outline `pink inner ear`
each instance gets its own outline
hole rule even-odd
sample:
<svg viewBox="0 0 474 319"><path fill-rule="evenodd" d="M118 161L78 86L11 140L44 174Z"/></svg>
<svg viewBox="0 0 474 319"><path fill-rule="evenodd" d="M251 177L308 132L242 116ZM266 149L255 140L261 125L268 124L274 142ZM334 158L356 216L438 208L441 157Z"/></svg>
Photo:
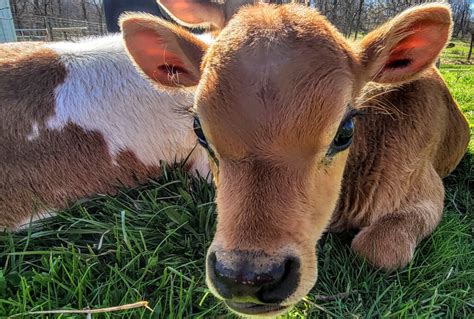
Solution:
<svg viewBox="0 0 474 319"><path fill-rule="evenodd" d="M170 1L162 1L163 5L174 15L179 19L186 23L193 24L199 24L205 22L200 17L195 11L201 9L196 5L199 3L194 3L194 1L182 1L172 0Z"/></svg>
<svg viewBox="0 0 474 319"><path fill-rule="evenodd" d="M449 32L449 26L429 22L423 22L412 26L410 29L411 34L406 37L394 46L391 52L382 72L381 71L380 78L389 77L386 79L394 77L403 79L412 75L420 71L430 64L433 63L444 46Z"/></svg>
<svg viewBox="0 0 474 319"><path fill-rule="evenodd" d="M165 85L174 85L170 82L177 80L172 78L176 75L184 73L184 75L188 73L182 60L175 54L167 49L167 44L152 31L144 31L135 33L128 41L128 48L137 63L146 75L155 81Z"/></svg>
<svg viewBox="0 0 474 319"><path fill-rule="evenodd" d="M203 22L197 16L193 14L192 6L188 3L186 2L176 1L167 5L168 9L168 10L176 16L181 20L187 23L194 24L198 24Z"/></svg>

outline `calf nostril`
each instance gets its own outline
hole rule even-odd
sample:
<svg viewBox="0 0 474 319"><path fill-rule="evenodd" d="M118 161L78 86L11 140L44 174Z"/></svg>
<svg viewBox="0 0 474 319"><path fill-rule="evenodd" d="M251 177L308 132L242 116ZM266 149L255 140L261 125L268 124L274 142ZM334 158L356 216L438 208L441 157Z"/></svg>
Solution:
<svg viewBox="0 0 474 319"><path fill-rule="evenodd" d="M286 259L284 265L284 271L281 277L281 281L285 281L290 278L290 277L299 273L299 263L298 259L291 257L287 258Z"/></svg>
<svg viewBox="0 0 474 319"><path fill-rule="evenodd" d="M214 252L212 252L208 255L207 260L208 266L212 268L213 269L214 269L216 261L216 253Z"/></svg>
<svg viewBox="0 0 474 319"><path fill-rule="evenodd" d="M249 271L248 263L244 262L237 267L226 267L226 265L220 262L215 256L209 255L209 264L208 264L210 272L209 276L214 286L221 296L226 299L230 299L244 297L255 297L255 294L261 285L261 282L266 282L271 280L265 276L259 276L258 278L253 273Z"/></svg>
<svg viewBox="0 0 474 319"><path fill-rule="evenodd" d="M300 263L298 258L290 257L285 260L283 268L283 272L278 276L278 280L275 280L271 283L264 286L257 292L257 296L260 301L266 303L281 303L295 291L299 283L300 271Z"/></svg>
<svg viewBox="0 0 474 319"><path fill-rule="evenodd" d="M217 258L215 253L211 253L208 257L208 263L209 277L214 287L224 299L229 299L250 298L256 301L266 303L281 303L296 290L299 280L299 272L300 264L298 259L293 257L286 258L284 262L271 266L267 271L261 272L256 271L251 260L247 258L242 258L237 265L233 264L229 265L224 264Z"/></svg>

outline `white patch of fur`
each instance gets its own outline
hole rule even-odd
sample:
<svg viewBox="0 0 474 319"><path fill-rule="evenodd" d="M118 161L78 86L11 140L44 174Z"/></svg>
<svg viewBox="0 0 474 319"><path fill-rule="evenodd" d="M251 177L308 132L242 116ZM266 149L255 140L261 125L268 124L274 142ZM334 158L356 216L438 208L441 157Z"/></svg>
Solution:
<svg viewBox="0 0 474 319"><path fill-rule="evenodd" d="M147 165L159 165L160 160L172 161L185 159L196 143L196 139L192 130L192 120L178 111L193 105L193 92L189 90L162 90L154 86L137 72L127 55L120 34L101 38L92 38L76 43L62 42L48 44L49 47L58 53L67 70L67 76L64 82L55 90L56 106L55 116L49 119L47 125L49 129L61 130L69 123L73 123L89 131L97 131L103 135L113 159L122 151L127 150L132 151L139 160ZM198 169L203 172L207 170L207 155L197 150L192 157L193 162L200 163Z"/></svg>
<svg viewBox="0 0 474 319"><path fill-rule="evenodd" d="M28 141L32 141L38 138L39 136L39 127L37 122L34 122L32 125L32 129L31 133L26 136L26 137Z"/></svg>

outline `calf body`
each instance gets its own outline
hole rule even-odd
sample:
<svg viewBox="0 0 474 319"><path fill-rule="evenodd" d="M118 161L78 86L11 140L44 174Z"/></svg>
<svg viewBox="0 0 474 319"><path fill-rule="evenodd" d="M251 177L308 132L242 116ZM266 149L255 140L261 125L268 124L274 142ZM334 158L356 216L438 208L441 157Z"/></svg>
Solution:
<svg viewBox="0 0 474 319"><path fill-rule="evenodd" d="M408 83L393 86L367 85L360 99L360 105L364 110L364 116L357 123L357 128L346 166L338 205L333 215L329 230L338 232L349 229L361 229L351 244L357 253L365 257L374 264L381 267L392 269L406 265L412 258L417 243L432 232L441 219L444 203L444 189L441 179L455 169L465 152L469 139L469 132L467 123L437 70L433 67L426 71L417 79Z"/></svg>
<svg viewBox="0 0 474 319"><path fill-rule="evenodd" d="M0 226L14 228L46 212L63 207L67 204L82 197L97 193L114 193L119 186L134 186L160 173L160 161L180 161L191 155L187 165L194 173L197 169L204 177L208 171L206 157L201 149L192 150L196 145L189 120L183 114L183 110L192 106L193 89L175 90L171 92L155 88L140 75L128 58L119 35L85 40L77 43L28 43L8 44L0 46Z"/></svg>
<svg viewBox="0 0 474 319"><path fill-rule="evenodd" d="M211 22L188 17L194 6L202 13L207 1L182 0L168 3L170 12L179 20L198 25L206 23L223 28L215 42L206 50L197 46L193 37L160 20L145 16L130 16L122 21L125 42L133 59L149 78L161 86L198 86L194 104L196 133L202 145L208 150L217 192L218 223L214 240L208 252L206 271L208 284L212 292L238 314L271 316L284 312L307 294L317 279L316 243L324 231L360 230L352 243L354 250L375 266L392 269L406 265L411 259L417 243L434 229L441 219L444 191L441 179L454 169L464 154L469 138L467 123L433 65L450 36L451 22L449 7L437 3L408 10L367 35L358 47L349 42L322 16L307 7L293 5L281 6L266 5L248 6L230 19L226 4L208 3ZM170 74L165 70L179 70L178 75ZM172 83L168 80L171 75L177 80Z"/></svg>

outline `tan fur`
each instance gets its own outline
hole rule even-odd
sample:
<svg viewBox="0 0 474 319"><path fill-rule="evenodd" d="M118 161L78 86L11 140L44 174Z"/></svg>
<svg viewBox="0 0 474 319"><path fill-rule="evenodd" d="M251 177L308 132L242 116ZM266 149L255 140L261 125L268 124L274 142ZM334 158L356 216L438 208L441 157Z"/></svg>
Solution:
<svg viewBox="0 0 474 319"><path fill-rule="evenodd" d="M432 232L439 222L443 208L444 190L441 179L454 169L464 154L469 138L467 123L438 73L432 65L449 38L451 27L449 7L439 4L432 4L408 10L368 35L359 48L355 48L337 32L323 16L305 7L293 5L279 6L262 5L244 8L230 20L206 54L201 66L201 78L196 95L195 108L207 139L219 162L212 165L217 192L218 225L209 253L217 255L224 267L231 268L236 266L234 251L250 251L261 257L259 267L270 269L271 263L290 254L299 258L301 262L299 286L282 305L294 305L311 289L317 277L315 244L327 227L334 231L361 229L352 244L355 251L377 267L392 269L406 265L411 259L417 243ZM356 119L356 131L352 147L333 156L326 154L349 104L366 112L365 117ZM214 294L219 295L208 276L208 283ZM383 84L367 83L372 80Z"/></svg>

